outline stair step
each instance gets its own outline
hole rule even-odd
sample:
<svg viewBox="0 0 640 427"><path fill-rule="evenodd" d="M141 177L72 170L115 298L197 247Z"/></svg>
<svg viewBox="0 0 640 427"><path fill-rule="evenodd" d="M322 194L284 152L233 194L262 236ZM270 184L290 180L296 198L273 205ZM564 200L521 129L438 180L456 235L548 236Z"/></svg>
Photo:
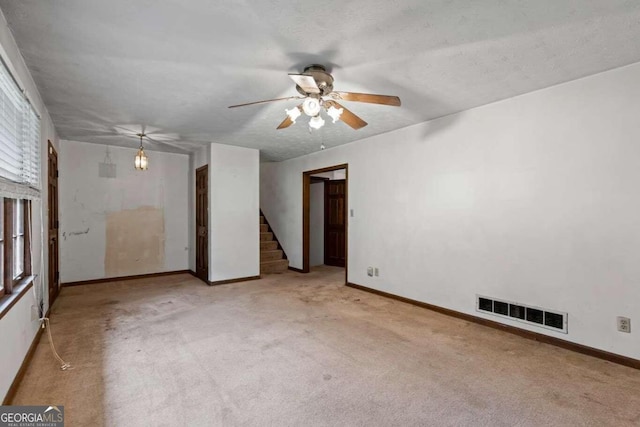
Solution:
<svg viewBox="0 0 640 427"><path fill-rule="evenodd" d="M260 244L260 250L263 251L267 251L276 250L279 244L275 241L261 241Z"/></svg>
<svg viewBox="0 0 640 427"><path fill-rule="evenodd" d="M261 251L260 255L260 259L262 263L264 261L281 260L283 257L283 251L281 250L273 250L269 251Z"/></svg>
<svg viewBox="0 0 640 427"><path fill-rule="evenodd" d="M273 233L271 232L261 232L260 235L260 241L269 241L273 240Z"/></svg>
<svg viewBox="0 0 640 427"><path fill-rule="evenodd" d="M260 218L260 224L265 224L265 217L261 215Z"/></svg>
<svg viewBox="0 0 640 427"><path fill-rule="evenodd" d="M281 273L287 271L289 264L288 260L275 260L273 261L269 261L261 262L260 267L260 274L269 273Z"/></svg>
<svg viewBox="0 0 640 427"><path fill-rule="evenodd" d="M266 224L260 224L260 232L268 232L269 230L269 226Z"/></svg>

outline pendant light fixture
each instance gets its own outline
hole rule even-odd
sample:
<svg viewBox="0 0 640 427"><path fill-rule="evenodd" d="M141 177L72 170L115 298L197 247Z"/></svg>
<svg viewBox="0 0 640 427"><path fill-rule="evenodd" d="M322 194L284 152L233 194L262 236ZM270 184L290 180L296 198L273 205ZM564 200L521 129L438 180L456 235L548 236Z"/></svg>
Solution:
<svg viewBox="0 0 640 427"><path fill-rule="evenodd" d="M140 137L140 146L134 160L135 169L137 170L144 171L148 169L148 159L144 152L143 145L143 139L146 135L143 133L139 133L136 135Z"/></svg>

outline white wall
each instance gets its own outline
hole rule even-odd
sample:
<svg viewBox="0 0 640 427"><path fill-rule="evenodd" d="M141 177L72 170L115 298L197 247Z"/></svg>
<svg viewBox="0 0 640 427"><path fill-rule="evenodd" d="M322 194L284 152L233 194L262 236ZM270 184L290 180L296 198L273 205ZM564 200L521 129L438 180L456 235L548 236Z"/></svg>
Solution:
<svg viewBox="0 0 640 427"><path fill-rule="evenodd" d="M61 281L68 282L188 269L189 243L188 239L189 223L188 187L189 159L188 155L156 152L148 152L149 169L143 172L134 170L133 164L136 148L109 147L111 161L116 164L116 178L105 178L98 175L99 164L105 161L107 145L68 141L61 141L61 152L59 156ZM116 261L115 256L124 257Z"/></svg>
<svg viewBox="0 0 640 427"><path fill-rule="evenodd" d="M0 321L0 366L0 397L4 398L18 370L39 327L39 322L31 320L33 307L38 307L42 304L45 312L49 309L47 270L48 249L44 242L46 237L41 231L41 225L48 222L48 210L46 194L47 160L47 140L51 140L54 147L58 150L58 138L49 115L14 40L3 14L0 10L0 54L7 64L12 73L26 93L41 117L41 183L42 199L32 201L33 226L32 259L34 274L38 274L31 291L20 299Z"/></svg>
<svg viewBox="0 0 640 427"><path fill-rule="evenodd" d="M310 187L310 266L316 266L324 264L324 181L317 183L312 183Z"/></svg>
<svg viewBox="0 0 640 427"><path fill-rule="evenodd" d="M640 327L627 334L616 332L616 316L630 316L633 322L640 321L640 298L638 250L640 243L640 143L640 63L607 72L368 139L279 163L263 163L261 170L261 206L285 250L293 267L302 268L302 172L343 163L349 164L349 207L356 215L348 221L348 280L365 286L635 358L640 360ZM481 294L570 313L567 335L475 312L475 294ZM367 277L367 266L380 267L380 277Z"/></svg>
<svg viewBox="0 0 640 427"><path fill-rule="evenodd" d="M217 281L256 276L260 275L259 268L259 156L258 150L211 143L209 170L209 238L210 259L209 266L209 281Z"/></svg>

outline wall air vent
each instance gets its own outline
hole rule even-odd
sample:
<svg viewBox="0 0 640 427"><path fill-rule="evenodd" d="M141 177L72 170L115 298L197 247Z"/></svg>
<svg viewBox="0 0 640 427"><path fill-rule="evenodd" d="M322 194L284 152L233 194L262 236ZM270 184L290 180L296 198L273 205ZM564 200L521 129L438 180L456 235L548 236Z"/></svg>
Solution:
<svg viewBox="0 0 640 427"><path fill-rule="evenodd" d="M568 314L566 313L541 308L497 299L484 296L476 295L476 311L487 313L541 327L559 332L568 333Z"/></svg>

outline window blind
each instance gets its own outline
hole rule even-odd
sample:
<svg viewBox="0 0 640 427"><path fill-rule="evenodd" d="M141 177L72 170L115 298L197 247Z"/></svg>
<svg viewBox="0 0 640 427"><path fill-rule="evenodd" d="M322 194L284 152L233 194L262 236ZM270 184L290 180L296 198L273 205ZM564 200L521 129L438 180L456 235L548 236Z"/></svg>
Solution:
<svg viewBox="0 0 640 427"><path fill-rule="evenodd" d="M15 197L19 194L23 196L36 195L40 182L40 120L33 108L13 79L3 60L0 67L0 196Z"/></svg>
<svg viewBox="0 0 640 427"><path fill-rule="evenodd" d="M27 110L24 115L23 130L23 138L24 144L22 172L22 181L28 183L31 187L39 188L40 162L40 120L29 103L26 103Z"/></svg>

